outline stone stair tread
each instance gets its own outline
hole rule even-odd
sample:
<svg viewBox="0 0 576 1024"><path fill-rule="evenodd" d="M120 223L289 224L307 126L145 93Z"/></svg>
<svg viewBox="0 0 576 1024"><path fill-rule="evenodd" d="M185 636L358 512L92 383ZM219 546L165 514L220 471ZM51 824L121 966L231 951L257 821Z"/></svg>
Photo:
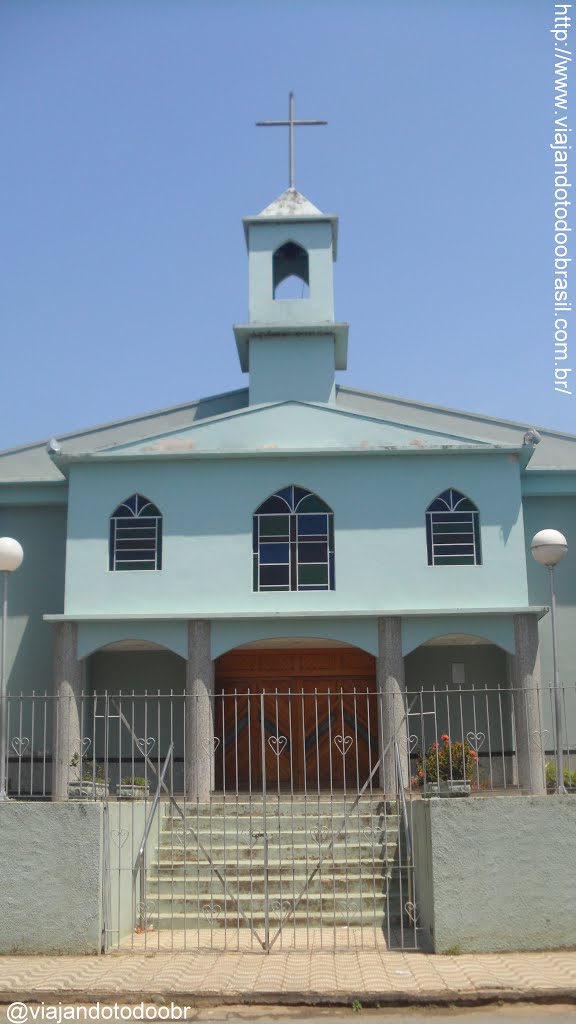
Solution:
<svg viewBox="0 0 576 1024"><path fill-rule="evenodd" d="M405 901L407 868L396 863L402 824L396 805L370 793L356 802L356 796L293 797L268 795L265 820L261 798L224 797L202 804L183 803L184 818L164 803L159 810L159 832L152 838L153 848L146 874L147 919L154 928L214 930L264 927L266 902L273 932L280 923L278 909L282 904L290 915L285 929L319 927L344 928L352 924L379 928L401 918L401 905ZM265 830L269 838L265 870L263 837L252 835ZM215 870L225 878L227 892L219 881Z"/></svg>

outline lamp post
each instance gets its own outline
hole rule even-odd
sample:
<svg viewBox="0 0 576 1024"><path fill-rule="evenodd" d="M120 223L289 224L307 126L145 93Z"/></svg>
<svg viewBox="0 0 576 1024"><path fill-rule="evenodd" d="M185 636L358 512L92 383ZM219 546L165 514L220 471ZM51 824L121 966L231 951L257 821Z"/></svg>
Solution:
<svg viewBox="0 0 576 1024"><path fill-rule="evenodd" d="M19 568L23 559L23 550L19 542L12 538L2 537L0 541L0 574L2 578L2 617L0 651L0 800L7 800L7 775L8 729L7 682L6 667L6 636L7 614L8 574Z"/></svg>
<svg viewBox="0 0 576 1024"><path fill-rule="evenodd" d="M531 551L536 562L547 567L549 571L550 587L550 600L555 701L556 759L556 793L566 793L564 782L563 749L563 726L562 703L558 673L557 650L556 605L554 582L554 568L567 554L568 547L566 539L558 530L546 529L537 533L533 538L531 544Z"/></svg>

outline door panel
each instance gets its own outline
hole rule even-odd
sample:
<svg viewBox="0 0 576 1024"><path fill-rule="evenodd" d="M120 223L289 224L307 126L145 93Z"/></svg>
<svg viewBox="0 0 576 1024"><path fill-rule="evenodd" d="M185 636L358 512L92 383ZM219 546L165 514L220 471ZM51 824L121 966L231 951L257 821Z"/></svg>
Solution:
<svg viewBox="0 0 576 1024"><path fill-rule="evenodd" d="M267 791L282 791L359 789L368 778L378 758L377 717L373 658L354 649L322 650L232 652L217 661L217 735L222 741L216 768L217 788L232 791L262 788L264 761Z"/></svg>

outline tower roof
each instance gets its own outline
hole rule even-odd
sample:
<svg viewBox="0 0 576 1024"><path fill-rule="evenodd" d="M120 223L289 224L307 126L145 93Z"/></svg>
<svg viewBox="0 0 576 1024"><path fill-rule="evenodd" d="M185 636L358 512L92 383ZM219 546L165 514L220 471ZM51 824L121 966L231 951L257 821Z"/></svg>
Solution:
<svg viewBox="0 0 576 1024"><path fill-rule="evenodd" d="M288 188L262 211L258 216L261 217L276 217L313 216L322 215L322 212L301 193L294 188Z"/></svg>
<svg viewBox="0 0 576 1024"><path fill-rule="evenodd" d="M310 221L323 221L329 223L332 231L333 247L333 259L337 259L338 217L332 214L325 214L301 193L294 188L288 188L257 215L243 218L244 229L247 245L250 227L273 224L281 224L287 221L305 222Z"/></svg>

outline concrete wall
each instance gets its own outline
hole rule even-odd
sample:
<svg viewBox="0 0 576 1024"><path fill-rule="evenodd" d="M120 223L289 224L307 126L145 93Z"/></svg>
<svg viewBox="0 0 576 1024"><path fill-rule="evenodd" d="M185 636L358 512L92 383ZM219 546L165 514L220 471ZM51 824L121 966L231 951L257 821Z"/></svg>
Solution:
<svg viewBox="0 0 576 1024"><path fill-rule="evenodd" d="M576 946L576 874L574 870L576 843L576 800L572 797L503 797L415 800L412 805L416 895L422 939L430 950L441 953L456 949L463 952L568 948Z"/></svg>
<svg viewBox="0 0 576 1024"><path fill-rule="evenodd" d="M177 460L78 465L71 470L65 609L67 614L172 613L209 617L212 612L233 616L247 611L266 617L276 614L381 610L395 612L402 608L463 609L521 606L527 601L524 537L518 467L505 456L430 456L417 462L407 457L383 459L353 458L214 459L183 463ZM252 516L255 508L270 494L292 482L318 493L334 511L336 555L336 589L332 592L253 593L252 585ZM483 566L431 567L427 565L425 511L430 501L449 485L469 494L481 510ZM161 571L108 572L109 516L121 501L136 490L158 504L164 516L163 566Z"/></svg>
<svg viewBox="0 0 576 1024"><path fill-rule="evenodd" d="M2 876L0 891L0 954L26 954L37 953L87 954L100 952L102 936L102 856L103 810L100 803L79 803L59 804L0 802L0 861Z"/></svg>

